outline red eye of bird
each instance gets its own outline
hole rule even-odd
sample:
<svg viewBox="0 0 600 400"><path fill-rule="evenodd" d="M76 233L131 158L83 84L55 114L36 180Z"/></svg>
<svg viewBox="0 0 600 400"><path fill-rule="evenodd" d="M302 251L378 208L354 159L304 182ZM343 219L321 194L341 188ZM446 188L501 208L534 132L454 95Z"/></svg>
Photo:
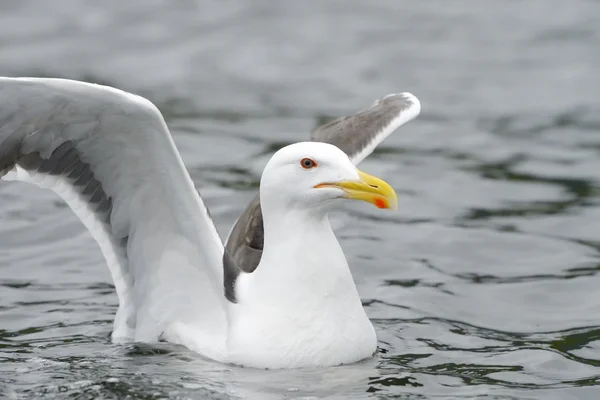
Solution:
<svg viewBox="0 0 600 400"><path fill-rule="evenodd" d="M309 158L304 158L300 161L300 165L305 169L311 169L316 167L317 165L317 163L313 160Z"/></svg>

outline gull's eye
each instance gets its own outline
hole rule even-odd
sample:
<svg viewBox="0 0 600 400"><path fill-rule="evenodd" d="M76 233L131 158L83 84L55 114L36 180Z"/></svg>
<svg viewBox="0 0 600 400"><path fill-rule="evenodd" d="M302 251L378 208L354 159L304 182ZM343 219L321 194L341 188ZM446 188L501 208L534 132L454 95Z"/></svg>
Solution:
<svg viewBox="0 0 600 400"><path fill-rule="evenodd" d="M304 158L300 161L300 165L305 169L311 169L316 167L317 165L317 163L313 160L309 158Z"/></svg>

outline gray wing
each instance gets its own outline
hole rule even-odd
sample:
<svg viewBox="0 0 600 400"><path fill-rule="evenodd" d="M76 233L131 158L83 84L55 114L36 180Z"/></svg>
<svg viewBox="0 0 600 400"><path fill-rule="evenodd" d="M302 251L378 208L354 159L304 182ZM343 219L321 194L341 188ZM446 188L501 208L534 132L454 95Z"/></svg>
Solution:
<svg viewBox="0 0 600 400"><path fill-rule="evenodd" d="M201 319L225 305L221 290L223 246L177 150L162 116L156 107L146 99L109 87L62 79L0 78L0 179L26 181L52 190L62 197L88 229L102 250L114 281L120 305L115 318L113 339L156 340L170 320L184 320L190 313Z"/></svg>
<svg viewBox="0 0 600 400"><path fill-rule="evenodd" d="M355 166L357 165L372 153L377 146L393 132L401 126L418 116L420 112L420 102L415 96L409 93L401 93L399 94L391 94L375 101L372 106L351 116L341 117L317 128L311 133L311 141L323 142L335 145L346 153Z"/></svg>
<svg viewBox="0 0 600 400"><path fill-rule="evenodd" d="M325 142L335 145L345 152L353 163L357 165L369 155L386 138L398 128L418 116L420 112L420 101L411 93L389 94L375 101L372 106L353 115L339 118L317 128L311 133L311 141ZM236 222L227 240L223 261L226 297L231 301L235 302L234 288L236 279L240 272L253 272L259 264L263 249L264 231L259 195L257 194Z"/></svg>

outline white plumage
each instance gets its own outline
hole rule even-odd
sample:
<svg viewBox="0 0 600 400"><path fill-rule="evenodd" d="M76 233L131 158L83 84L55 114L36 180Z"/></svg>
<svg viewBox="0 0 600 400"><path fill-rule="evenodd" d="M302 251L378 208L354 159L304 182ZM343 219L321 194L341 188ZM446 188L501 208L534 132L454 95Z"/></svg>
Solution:
<svg viewBox="0 0 600 400"><path fill-rule="evenodd" d="M5 180L20 180L53 190L63 198L90 231L102 250L114 281L120 305L114 323L114 341L155 341L161 338L184 345L214 360L256 367L280 368L350 363L372 355L376 348L376 334L362 307L345 258L328 222L327 211L341 197L368 201L380 207L395 207L395 194L385 183L358 171L342 150L330 144L314 142L296 143L275 153L262 175L260 192L264 219L265 244L259 266L253 273L240 272L235 281L236 303L224 297L223 246L214 225L187 172L159 110L148 100L113 88L68 80L25 78L0 78L0 177ZM421 106L411 94L412 107L405 107L391 123L354 152L363 159L393 130L418 115ZM307 158L316 163L314 167L302 166Z"/></svg>

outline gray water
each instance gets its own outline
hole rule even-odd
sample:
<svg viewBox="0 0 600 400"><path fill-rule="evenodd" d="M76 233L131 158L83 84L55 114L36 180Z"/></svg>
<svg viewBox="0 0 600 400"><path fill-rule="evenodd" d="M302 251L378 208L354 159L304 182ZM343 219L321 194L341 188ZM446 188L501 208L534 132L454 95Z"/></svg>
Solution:
<svg viewBox="0 0 600 400"><path fill-rule="evenodd" d="M0 393L6 398L97 398L170 399L235 398L264 399L598 399L600 390L600 2L589 0L320 1L66 0L57 1L3 0L0 4L0 75L65 77L108 84L146 96L161 108L188 168L223 237L256 191L261 171L272 152L285 144L306 139L311 129L330 118L358 111L386 93L412 91L422 102L422 116L394 133L360 168L388 180L398 190L400 205L396 214L352 203L332 217L367 311L378 331L380 351L375 358L350 366L290 371L261 371L216 364L173 344L113 346L109 338L117 300L105 262L95 242L67 207L54 194L24 184L0 183Z"/></svg>

